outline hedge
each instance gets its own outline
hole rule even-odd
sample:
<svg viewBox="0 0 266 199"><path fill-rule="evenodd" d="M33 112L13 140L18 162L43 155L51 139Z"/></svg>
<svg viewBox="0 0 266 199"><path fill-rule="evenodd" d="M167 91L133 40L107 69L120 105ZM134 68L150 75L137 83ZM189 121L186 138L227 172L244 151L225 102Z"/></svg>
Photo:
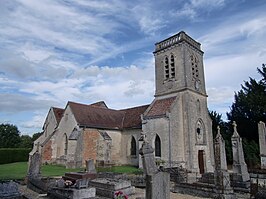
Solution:
<svg viewBox="0 0 266 199"><path fill-rule="evenodd" d="M0 148L0 164L3 164L17 162L23 162L28 161L29 154L31 150L30 148Z"/></svg>

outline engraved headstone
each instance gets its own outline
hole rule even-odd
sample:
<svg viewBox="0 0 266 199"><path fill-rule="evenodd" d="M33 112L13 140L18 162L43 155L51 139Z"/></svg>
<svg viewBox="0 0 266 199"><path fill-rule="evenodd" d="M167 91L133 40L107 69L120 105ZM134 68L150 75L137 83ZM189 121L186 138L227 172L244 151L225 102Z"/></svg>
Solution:
<svg viewBox="0 0 266 199"><path fill-rule="evenodd" d="M230 182L230 178L229 174L227 170L227 165L225 147L225 143L223 139L221 134L220 133L220 129L218 125L217 130L217 135L214 141L215 145L215 173L214 171L216 189L217 197L218 198L230 199L234 199L235 197L233 190L231 187Z"/></svg>
<svg viewBox="0 0 266 199"><path fill-rule="evenodd" d="M155 161L154 154L154 150L153 149L145 139L144 141L141 148L139 153L141 154L143 163L144 174L146 174L146 187L145 198L148 199L170 199L170 174L165 172L160 172L157 167Z"/></svg>
<svg viewBox="0 0 266 199"><path fill-rule="evenodd" d="M247 166L245 162L242 144L242 139L239 135L237 131L237 126L234 120L233 125L234 132L231 138L233 154L233 170L235 178L236 181L245 182L249 181L250 179L250 177L248 171Z"/></svg>
<svg viewBox="0 0 266 199"><path fill-rule="evenodd" d="M258 124L259 141L260 149L261 165L261 169L266 169L266 132L265 123L261 121Z"/></svg>

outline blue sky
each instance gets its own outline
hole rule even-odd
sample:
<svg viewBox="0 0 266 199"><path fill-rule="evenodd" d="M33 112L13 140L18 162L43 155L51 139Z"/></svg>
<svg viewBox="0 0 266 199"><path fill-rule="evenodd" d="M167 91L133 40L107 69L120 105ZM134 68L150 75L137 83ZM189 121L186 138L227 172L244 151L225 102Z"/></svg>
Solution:
<svg viewBox="0 0 266 199"><path fill-rule="evenodd" d="M68 100L87 104L102 100L111 108L118 109L146 104L150 103L153 99L154 91L154 60L153 56L154 44L182 30L201 43L204 53L205 75L209 109L225 115L233 101L234 92L239 90L242 83L250 77L259 78L256 69L266 62L266 0L166 0L162 1L154 0L141 1L106 0L77 0L73 1L63 0L1 0L0 11L0 123L11 123L17 125L22 134L31 134L40 131L49 108L53 106L64 108Z"/></svg>

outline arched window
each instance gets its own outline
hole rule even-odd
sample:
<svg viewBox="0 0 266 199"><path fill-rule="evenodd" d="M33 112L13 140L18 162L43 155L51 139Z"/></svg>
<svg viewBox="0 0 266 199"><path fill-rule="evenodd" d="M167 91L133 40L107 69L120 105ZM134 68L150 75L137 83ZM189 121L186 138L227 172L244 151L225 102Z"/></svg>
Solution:
<svg viewBox="0 0 266 199"><path fill-rule="evenodd" d="M169 62L168 57L165 57L164 63L165 71L165 79L168 79L169 77Z"/></svg>
<svg viewBox="0 0 266 199"><path fill-rule="evenodd" d="M65 138L64 142L65 140L64 145L64 155L67 155L68 147L68 139L66 134L64 134L64 140Z"/></svg>
<svg viewBox="0 0 266 199"><path fill-rule="evenodd" d="M174 55L171 55L170 60L170 64L171 78L175 78L175 66Z"/></svg>
<svg viewBox="0 0 266 199"><path fill-rule="evenodd" d="M204 144L204 139L205 141L204 135L205 137L204 132L204 127L203 123L201 119L199 119L196 124L196 138L197 144Z"/></svg>
<svg viewBox="0 0 266 199"><path fill-rule="evenodd" d="M136 141L134 137L135 136L132 136L131 141L131 154L132 156L136 156L137 152L136 154L137 145L136 147Z"/></svg>
<svg viewBox="0 0 266 199"><path fill-rule="evenodd" d="M156 134L155 141L155 156L157 157L161 157L161 144L160 137L157 135Z"/></svg>

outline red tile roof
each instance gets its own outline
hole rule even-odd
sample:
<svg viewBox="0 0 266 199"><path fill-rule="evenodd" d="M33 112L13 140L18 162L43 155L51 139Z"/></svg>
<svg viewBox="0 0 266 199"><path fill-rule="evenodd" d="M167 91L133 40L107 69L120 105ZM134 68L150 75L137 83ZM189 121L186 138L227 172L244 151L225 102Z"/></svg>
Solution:
<svg viewBox="0 0 266 199"><path fill-rule="evenodd" d="M104 101L100 101L92 104L89 105L96 106L104 108L108 108Z"/></svg>
<svg viewBox="0 0 266 199"><path fill-rule="evenodd" d="M166 112L169 112L170 108L172 104L176 98L177 97L171 97L169 98L157 100L152 104L152 106L148 112L149 113L146 113L144 117L153 117L166 115Z"/></svg>
<svg viewBox="0 0 266 199"><path fill-rule="evenodd" d="M150 105L145 105L141 106L127 109L120 110L126 113L125 114L123 122L123 128L140 128L142 127L141 114L143 114L149 106Z"/></svg>
<svg viewBox="0 0 266 199"><path fill-rule="evenodd" d="M105 107L94 105L99 103L97 103L89 105L81 104L73 102L67 102L70 107L78 124L81 126L91 127L95 128L112 129L135 128L141 128L141 116L145 111L147 109L148 105L121 110L115 110L107 108L107 106Z"/></svg>
<svg viewBox="0 0 266 199"><path fill-rule="evenodd" d="M52 109L54 113L57 123L58 125L60 121L63 116L64 111L65 110L60 108L54 107L52 107Z"/></svg>

